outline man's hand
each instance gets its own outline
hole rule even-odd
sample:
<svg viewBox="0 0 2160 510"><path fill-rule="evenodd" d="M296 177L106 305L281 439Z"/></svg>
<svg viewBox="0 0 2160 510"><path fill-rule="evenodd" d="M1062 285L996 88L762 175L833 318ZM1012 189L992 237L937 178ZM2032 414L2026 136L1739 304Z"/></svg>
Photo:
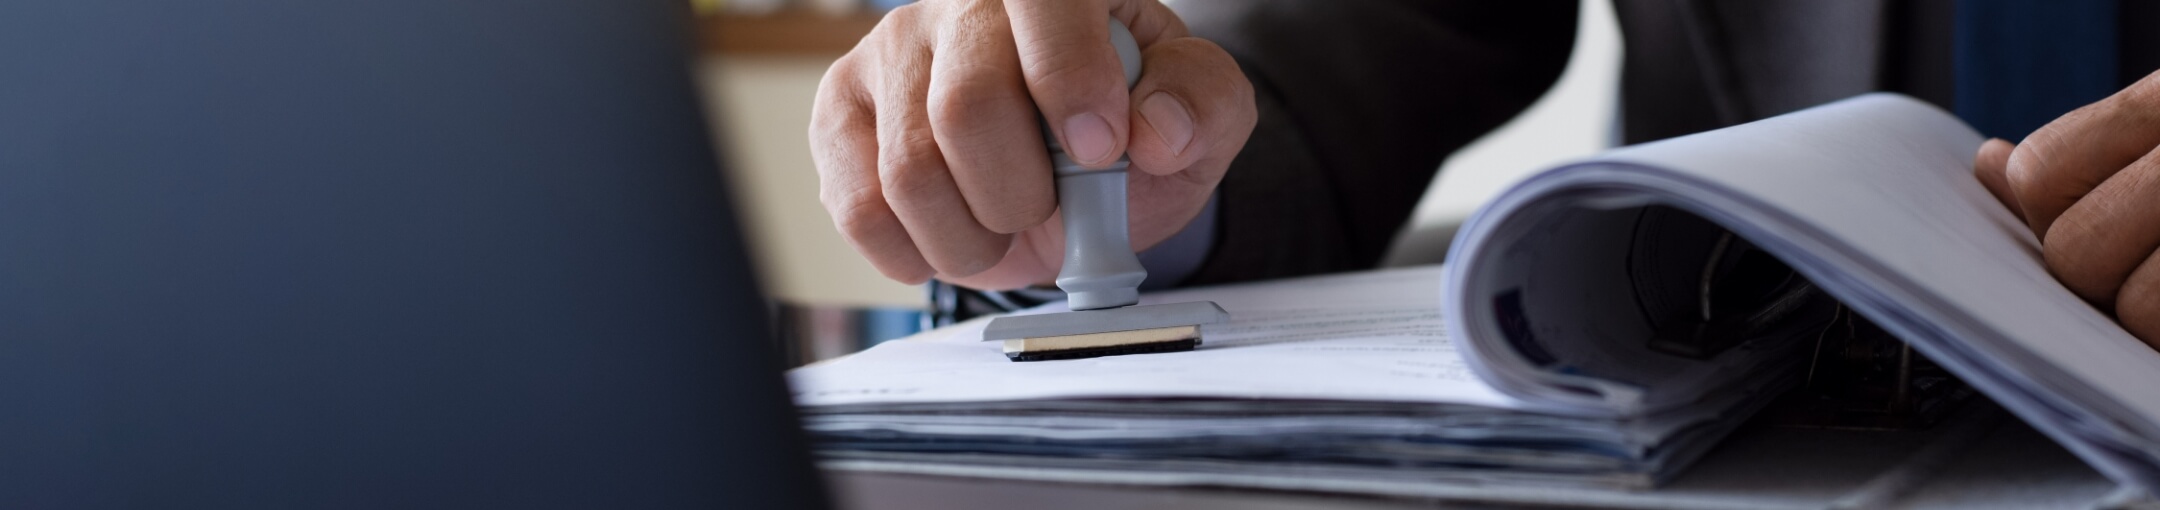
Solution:
<svg viewBox="0 0 2160 510"><path fill-rule="evenodd" d="M857 47L834 64L820 85L809 135L821 182L821 199L841 232L884 276L914 284L934 277L975 288L1004 289L1052 280L1063 262L1063 231L1055 217L1056 193L1038 117L1044 120L1073 158L1090 167L1106 166L1128 152L1132 163L1129 184L1131 240L1139 250L1177 233L1200 211L1257 120L1251 87L1231 57L1214 43L1192 37L1173 11L1153 0L928 0L891 11ZM1143 78L1128 92L1105 22L1113 16L1128 25L1143 50Z"/></svg>
<svg viewBox="0 0 2160 510"><path fill-rule="evenodd" d="M2160 348L2160 234L2160 150L2160 73L2156 73L2105 99L2068 113L2033 133L2017 146L1999 139L1987 141L1978 152L1974 171L1991 192L2020 216L2041 239L2046 266L2071 291L2102 309L2113 312L2123 327L2148 343Z"/></svg>

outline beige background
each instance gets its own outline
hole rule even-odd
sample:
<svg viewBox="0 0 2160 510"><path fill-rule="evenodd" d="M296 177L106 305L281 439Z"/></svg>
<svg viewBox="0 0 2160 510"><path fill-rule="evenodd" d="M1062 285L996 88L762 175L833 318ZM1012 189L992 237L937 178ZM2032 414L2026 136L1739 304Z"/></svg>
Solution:
<svg viewBox="0 0 2160 510"><path fill-rule="evenodd" d="M728 166L765 286L778 299L792 303L857 306L921 306L921 289L886 280L861 259L835 230L817 198L817 180L806 137L810 107L820 77L836 55L826 56L710 56L698 63L720 144L729 157ZM1585 0L1574 56L1558 85L1522 116L1450 158L1420 206L1406 239L1416 243L1436 243L1436 235L1416 236L1417 232L1443 232L1496 192L1528 173L1597 151L1608 144L1620 52L1619 36L1608 5L1601 0Z"/></svg>

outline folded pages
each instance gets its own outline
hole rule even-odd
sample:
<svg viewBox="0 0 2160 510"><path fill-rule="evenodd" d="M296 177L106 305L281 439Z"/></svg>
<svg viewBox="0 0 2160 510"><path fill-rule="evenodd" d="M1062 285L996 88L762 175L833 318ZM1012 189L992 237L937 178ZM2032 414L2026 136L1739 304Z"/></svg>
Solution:
<svg viewBox="0 0 2160 510"><path fill-rule="evenodd" d="M1650 487L1670 477L1794 382L1806 348L1847 307L1899 336L2119 482L2160 486L2160 356L2057 284L2040 264L2035 239L1970 176L1979 136L1943 111L1897 95L1869 95L1746 125L1619 150L1538 174L1503 193L1463 225L1447 267L1410 268L1179 291L1145 296L1143 303L1215 300L1233 320L1204 327L1205 344L1190 352L1032 363L1008 363L997 342L979 342L982 322L961 324L791 372L797 399L826 459L845 467L966 475L1143 483L1212 484L1419 494L1537 503L1567 491Z"/></svg>

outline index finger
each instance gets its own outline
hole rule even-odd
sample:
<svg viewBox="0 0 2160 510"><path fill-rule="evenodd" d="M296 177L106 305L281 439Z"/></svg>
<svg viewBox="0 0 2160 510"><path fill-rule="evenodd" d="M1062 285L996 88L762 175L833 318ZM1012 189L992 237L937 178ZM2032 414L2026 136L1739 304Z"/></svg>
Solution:
<svg viewBox="0 0 2160 510"><path fill-rule="evenodd" d="M2016 147L2009 142L1999 138L1989 138L1977 151L1974 163L1975 176L1996 199L2021 221L2024 221L2023 211L2007 177L2007 166L2010 155Z"/></svg>

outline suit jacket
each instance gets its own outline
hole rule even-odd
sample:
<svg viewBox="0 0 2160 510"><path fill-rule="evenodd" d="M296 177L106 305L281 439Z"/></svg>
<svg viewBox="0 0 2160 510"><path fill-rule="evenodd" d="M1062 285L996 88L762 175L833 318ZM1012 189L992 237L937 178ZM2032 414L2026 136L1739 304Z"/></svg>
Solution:
<svg viewBox="0 0 2160 510"><path fill-rule="evenodd" d="M1215 41L1235 57L1256 87L1260 122L1221 184L1216 238L1206 262L1185 284L1216 283L1368 268L1377 264L1447 156L1525 109L1557 81L1574 43L1577 0L1179 0L1172 4L1197 35ZM1953 98L1951 0L1613 0L1624 44L1618 133L1623 143L1637 143L1728 126L1872 91L1898 91L1948 108ZM2160 65L2160 31L2130 26L2130 21L2160 19L2160 2L2124 1L2120 76L2126 85Z"/></svg>

